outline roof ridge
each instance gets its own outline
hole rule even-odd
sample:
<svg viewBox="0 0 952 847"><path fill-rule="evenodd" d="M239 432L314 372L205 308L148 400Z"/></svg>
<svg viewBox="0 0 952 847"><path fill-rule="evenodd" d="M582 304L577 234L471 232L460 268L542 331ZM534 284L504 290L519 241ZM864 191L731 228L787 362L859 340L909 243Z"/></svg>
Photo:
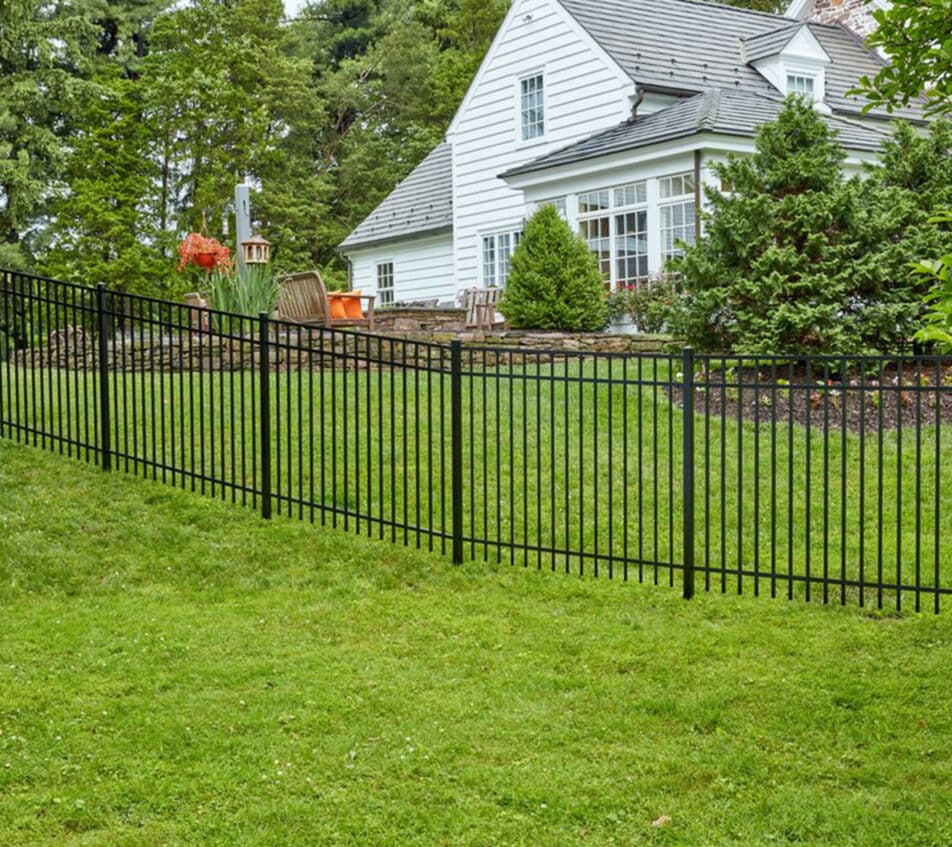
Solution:
<svg viewBox="0 0 952 847"><path fill-rule="evenodd" d="M705 99L702 105L702 112L699 121L699 127L709 128L715 123L720 109L722 94L722 89L715 88L705 91L703 95Z"/></svg>
<svg viewBox="0 0 952 847"><path fill-rule="evenodd" d="M789 20L788 22L774 29L755 34L745 37L739 37L740 41L745 43L754 40L771 36L788 29L798 29L804 26L807 26L808 22L804 21Z"/></svg>
<svg viewBox="0 0 952 847"><path fill-rule="evenodd" d="M794 20L782 14L732 5L727 3L719 2L715 2L715 0L668 0L668 2L677 3L682 3L699 6L719 8L729 11L763 18L767 18L790 21Z"/></svg>

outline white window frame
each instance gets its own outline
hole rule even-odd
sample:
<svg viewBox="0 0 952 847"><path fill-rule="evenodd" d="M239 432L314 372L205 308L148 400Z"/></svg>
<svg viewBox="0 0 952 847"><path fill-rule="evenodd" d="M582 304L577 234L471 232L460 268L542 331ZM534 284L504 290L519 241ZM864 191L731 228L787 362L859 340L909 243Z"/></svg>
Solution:
<svg viewBox="0 0 952 847"><path fill-rule="evenodd" d="M548 129L548 109L546 75L544 68L538 68L530 72L519 76L516 81L516 138L519 145L528 146L544 142L546 138ZM541 89L539 93L541 101L541 121L533 124L526 124L527 111L524 107L524 98L526 94L523 89L524 85L536 79L541 80ZM538 126L540 131L536 134L527 134L529 128Z"/></svg>
<svg viewBox="0 0 952 847"><path fill-rule="evenodd" d="M567 207L567 197L566 195L549 198L535 202L531 211L536 212L542 208L549 205L554 206L559 215L565 220L568 220Z"/></svg>
<svg viewBox="0 0 952 847"><path fill-rule="evenodd" d="M600 230L604 229L603 225L607 220L607 235L601 232L595 238L600 242L607 240L608 254L598 253L599 267L608 290L633 284L638 289L650 276L650 250L649 243L652 218L648 195L649 180L643 179L579 193L576 198L578 211L577 220L579 234L591 247L592 235L583 231L593 223L598 223ZM619 230L619 223L631 214L643 216L644 230L636 229L634 237L639 240L644 250L634 253L622 252L621 246L627 235ZM644 273L633 277L619 273L621 263L632 258L643 266ZM602 207L583 212L583 197L604 195Z"/></svg>
<svg viewBox="0 0 952 847"><path fill-rule="evenodd" d="M661 236L661 251L662 271L671 258L683 256L685 252L674 245L678 239L690 244L696 243L697 229L697 189L695 173L687 171L659 178L659 214L658 223ZM665 196L662 186L666 181L670 181L673 189L676 180L682 180L682 190L686 179L691 180L691 190L677 194L671 193ZM676 208L684 209L691 208L690 223L682 222L678 224L665 220L666 212L672 216ZM684 233L690 236L685 238Z"/></svg>
<svg viewBox="0 0 952 847"><path fill-rule="evenodd" d="M383 307L394 305L395 299L395 262L391 259L377 262L375 267L376 297L376 305ZM381 285L382 280L389 281L389 286ZM389 267L389 273L383 270Z"/></svg>
<svg viewBox="0 0 952 847"><path fill-rule="evenodd" d="M486 288L492 287L505 288L511 267L511 258L522 237L522 230L511 229L480 233L478 241L480 268L480 278L482 286ZM491 261L489 258L490 252L486 247L492 246Z"/></svg>
<svg viewBox="0 0 952 847"><path fill-rule="evenodd" d="M796 94L807 97L815 103L818 99L817 91L818 77L814 74L794 69L788 69L786 73L786 91L787 95ZM801 87L801 83L808 84Z"/></svg>

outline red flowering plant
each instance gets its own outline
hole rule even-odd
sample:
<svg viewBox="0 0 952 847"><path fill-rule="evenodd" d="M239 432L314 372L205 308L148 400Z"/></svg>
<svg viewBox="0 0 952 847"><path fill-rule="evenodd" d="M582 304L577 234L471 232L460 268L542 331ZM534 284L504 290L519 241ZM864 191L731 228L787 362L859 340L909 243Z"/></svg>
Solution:
<svg viewBox="0 0 952 847"><path fill-rule="evenodd" d="M233 269L229 249L215 238L206 236L196 232L192 232L187 235L179 245L178 250L180 257L178 271L182 271L187 265L194 265L207 271L216 270L229 272Z"/></svg>
<svg viewBox="0 0 952 847"><path fill-rule="evenodd" d="M674 278L661 274L642 281L638 284L621 284L607 296L607 311L610 320L628 318L642 333L655 334L670 331L673 319L676 315L682 295Z"/></svg>

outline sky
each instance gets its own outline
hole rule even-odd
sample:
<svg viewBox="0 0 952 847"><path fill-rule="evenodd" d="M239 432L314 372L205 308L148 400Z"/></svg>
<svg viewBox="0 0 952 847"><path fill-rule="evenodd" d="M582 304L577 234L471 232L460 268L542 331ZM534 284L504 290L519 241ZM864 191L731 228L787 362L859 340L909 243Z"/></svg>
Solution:
<svg viewBox="0 0 952 847"><path fill-rule="evenodd" d="M284 5L287 18L292 18L296 17L299 11L307 4L308 0L284 0Z"/></svg>

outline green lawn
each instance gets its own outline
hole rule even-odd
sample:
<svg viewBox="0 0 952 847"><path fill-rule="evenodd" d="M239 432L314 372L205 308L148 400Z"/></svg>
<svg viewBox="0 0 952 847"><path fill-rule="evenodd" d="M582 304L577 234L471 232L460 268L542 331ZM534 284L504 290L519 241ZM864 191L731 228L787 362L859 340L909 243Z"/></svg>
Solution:
<svg viewBox="0 0 952 847"><path fill-rule="evenodd" d="M668 588L570 578L490 563L453 568L435 555L281 518L264 525L248 510L0 440L0 844L5 845L592 845L944 845L952 842L952 623L947 616L898 616L767 599L703 596L688 605Z"/></svg>

